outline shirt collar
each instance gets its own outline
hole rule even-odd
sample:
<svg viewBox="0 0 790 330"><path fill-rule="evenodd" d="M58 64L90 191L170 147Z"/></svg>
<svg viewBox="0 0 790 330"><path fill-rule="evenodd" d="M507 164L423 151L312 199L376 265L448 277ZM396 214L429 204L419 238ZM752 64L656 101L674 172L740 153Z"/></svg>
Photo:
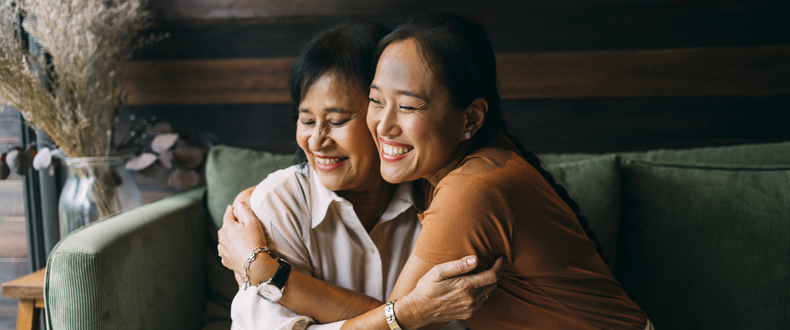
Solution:
<svg viewBox="0 0 790 330"><path fill-rule="evenodd" d="M312 219L311 227L315 228L323 222L327 215L328 210L333 202L346 203L350 203L345 199L336 194L335 192L324 187L319 178L313 170L308 167L308 171L312 185L310 194L313 202L311 213ZM414 205L414 201L412 191L413 190L411 181L398 184L391 200L381 218L379 223L385 222L394 219Z"/></svg>

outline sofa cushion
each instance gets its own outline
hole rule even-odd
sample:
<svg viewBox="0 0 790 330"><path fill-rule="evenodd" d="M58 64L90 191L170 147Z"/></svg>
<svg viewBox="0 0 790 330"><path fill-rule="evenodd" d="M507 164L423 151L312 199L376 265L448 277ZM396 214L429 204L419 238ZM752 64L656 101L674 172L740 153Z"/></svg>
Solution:
<svg viewBox="0 0 790 330"><path fill-rule="evenodd" d="M790 166L709 165L697 164L659 163L630 159L622 163L624 185L623 200L626 219L620 229L625 236L627 250L621 245L619 274L624 289L645 311L658 329L778 329L790 324L790 255Z"/></svg>
<svg viewBox="0 0 790 330"><path fill-rule="evenodd" d="M552 173L556 181L568 191L570 197L576 201L580 208L580 212L588 221L590 227L597 236L597 241L602 245L604 256L614 270L616 263L617 236L620 218L620 199L621 185L618 156L614 154L600 156L588 157L581 160L544 165L547 170Z"/></svg>
<svg viewBox="0 0 790 330"><path fill-rule="evenodd" d="M238 193L245 189L258 184L272 172L293 165L293 156L253 150L242 148L220 145L211 149L208 155L206 167L207 197L207 207L217 228L221 227L223 217L226 207L232 203Z"/></svg>
<svg viewBox="0 0 790 330"><path fill-rule="evenodd" d="M790 142L783 142L779 143L757 144L748 144L728 146L710 147L683 149L663 149L653 150L642 153L620 153L622 160L635 159L641 159L654 162L695 163L718 164L743 164L766 165L790 165Z"/></svg>
<svg viewBox="0 0 790 330"><path fill-rule="evenodd" d="M226 207L232 203L238 193L245 189L258 184L270 173L293 164L293 156L289 155L274 154L269 152L220 145L211 149L208 155L206 166L206 204L212 220L207 232L208 247L206 255L207 301L204 323L225 324L230 318L230 305L238 289L233 273L222 265L216 251L217 241L217 230L222 226L222 220Z"/></svg>

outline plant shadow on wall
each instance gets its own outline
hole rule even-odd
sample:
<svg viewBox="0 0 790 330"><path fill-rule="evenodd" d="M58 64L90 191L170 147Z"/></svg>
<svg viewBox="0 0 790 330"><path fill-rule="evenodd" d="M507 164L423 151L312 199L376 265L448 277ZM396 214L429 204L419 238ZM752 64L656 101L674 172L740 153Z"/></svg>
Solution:
<svg viewBox="0 0 790 330"><path fill-rule="evenodd" d="M206 148L198 147L200 139L178 135L148 119L142 124L133 118L127 123L118 119L119 109L126 101L126 94L119 86L123 80L124 66L140 49L168 36L165 35L140 36L150 23L151 13L146 10L147 0L110 0L36 1L0 0L0 99L18 110L29 126L44 133L48 141L1 150L0 178L6 178L11 170L24 176L32 165L36 170L53 172L58 163L65 163L69 169L68 179L61 194L59 213L63 229L64 197L74 192L91 201L86 209L74 211L85 223L106 217L123 209L140 204L139 192L130 176L124 174L126 167L143 169L140 158L150 158L148 151L156 153L158 164L173 171L171 183L176 188L185 189L198 183L196 169L202 161ZM72 178L81 183L70 186ZM122 196L127 190L132 192L129 196ZM203 141L214 141L207 136ZM144 149L147 142L151 150Z"/></svg>

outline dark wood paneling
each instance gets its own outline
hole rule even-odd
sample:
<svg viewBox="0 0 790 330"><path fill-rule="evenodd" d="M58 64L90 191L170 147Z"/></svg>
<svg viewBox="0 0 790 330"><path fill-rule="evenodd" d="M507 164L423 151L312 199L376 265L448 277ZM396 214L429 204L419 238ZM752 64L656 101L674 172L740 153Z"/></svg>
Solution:
<svg viewBox="0 0 790 330"><path fill-rule="evenodd" d="M482 1L476 0L376 0L370 1L342 0L294 0L288 1L272 0L162 0L153 1L150 5L160 19L174 20L189 19L204 19L274 17L308 15L362 15L400 13L413 13L438 10L453 10L471 12L507 12L515 10L544 10L623 7L656 6L683 4L732 3L732 0L645 0L636 2L629 0L600 0L596 1L580 0L566 0L562 1L546 0L519 1L515 0Z"/></svg>
<svg viewBox="0 0 790 330"><path fill-rule="evenodd" d="M122 116L129 114L134 114L138 116L149 116L156 115L158 121L166 121L172 123L174 132L185 133L212 132L218 136L219 143L281 153L292 153L296 150L295 137L295 123L290 116L291 105L285 104L267 104L265 105L202 105L186 106L182 105L174 106L127 106L122 109Z"/></svg>
<svg viewBox="0 0 790 330"><path fill-rule="evenodd" d="M283 103L289 101L288 78L295 59L291 58L272 59L262 58L256 59L183 60L147 61L131 62L127 67L124 88L129 92L128 105L140 104L236 104L259 103Z"/></svg>
<svg viewBox="0 0 790 330"><path fill-rule="evenodd" d="M603 152L652 149L657 148L678 148L790 140L790 130L786 129L790 121L790 96L776 97L709 97L687 98L536 100L504 101L503 107L511 132L520 138L534 152ZM220 143L289 154L295 150L295 124L290 118L290 105L279 105L186 106L126 107L123 111L140 115L158 114L159 119L174 122L174 130L181 132L214 131L220 139Z"/></svg>
<svg viewBox="0 0 790 330"><path fill-rule="evenodd" d="M735 4L678 5L653 7L591 8L567 10L529 11L519 10L499 10L476 11L471 14L487 29L494 49L498 52L516 52L700 47L786 44L790 43L790 21L790 3L761 1ZM171 34L169 38L144 52L141 59L229 58L296 56L301 48L317 33L349 18L369 19L393 27L408 19L410 15L387 12L387 14L367 15L320 16L242 20L169 21L156 25L151 31Z"/></svg>
<svg viewBox="0 0 790 330"><path fill-rule="evenodd" d="M615 51L497 54L498 72L503 99L618 97L668 97L691 96L758 96L790 94L790 46L763 46L758 47ZM191 60L173 61L139 61L130 64L126 88L130 91L128 101L130 105L181 104L227 104L282 103L289 101L287 85L289 72L294 58L268 59L250 59Z"/></svg>
<svg viewBox="0 0 790 330"><path fill-rule="evenodd" d="M747 143L769 142L790 140L790 96L775 97L708 97L686 98L542 100L503 101L503 109L510 125L511 132L522 140L527 148L536 152L594 152L635 151L659 148L680 148Z"/></svg>
<svg viewBox="0 0 790 330"><path fill-rule="evenodd" d="M609 97L662 97L685 96L758 96L790 94L790 46L762 46L760 47L713 48L578 52L519 54L499 54L497 58L499 78L503 99Z"/></svg>

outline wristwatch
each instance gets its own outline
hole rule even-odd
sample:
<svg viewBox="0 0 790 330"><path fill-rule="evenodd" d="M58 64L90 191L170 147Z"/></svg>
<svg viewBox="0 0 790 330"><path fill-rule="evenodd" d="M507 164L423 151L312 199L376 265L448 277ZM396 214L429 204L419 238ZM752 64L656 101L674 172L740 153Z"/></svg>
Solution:
<svg viewBox="0 0 790 330"><path fill-rule="evenodd" d="M288 262L281 258L279 260L280 265L272 278L265 282L258 285L257 290L257 295L262 298L270 302L276 302L281 299L285 283L289 277L292 266Z"/></svg>

